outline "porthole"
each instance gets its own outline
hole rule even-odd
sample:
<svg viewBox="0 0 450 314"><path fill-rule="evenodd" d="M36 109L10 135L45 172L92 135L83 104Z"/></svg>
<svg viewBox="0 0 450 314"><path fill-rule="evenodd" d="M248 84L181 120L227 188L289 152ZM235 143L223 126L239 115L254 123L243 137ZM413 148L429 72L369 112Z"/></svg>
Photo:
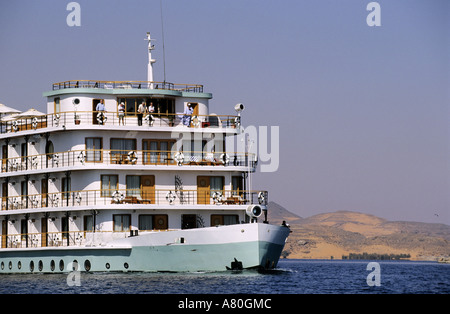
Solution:
<svg viewBox="0 0 450 314"><path fill-rule="evenodd" d="M79 269L78 262L77 260L73 260L72 265L72 271L78 271Z"/></svg>
<svg viewBox="0 0 450 314"><path fill-rule="evenodd" d="M18 261L18 265L17 266L20 271L22 264L21 266L21 261Z"/></svg>
<svg viewBox="0 0 450 314"><path fill-rule="evenodd" d="M31 272L35 271L34 270L34 262L32 261L30 261L30 263L29 267Z"/></svg>
<svg viewBox="0 0 450 314"><path fill-rule="evenodd" d="M54 271L55 269L55 262L56 261L52 260L51 259L50 266L51 271Z"/></svg>
<svg viewBox="0 0 450 314"><path fill-rule="evenodd" d="M90 271L91 267L91 264L89 260L85 260L84 267L86 271Z"/></svg>
<svg viewBox="0 0 450 314"><path fill-rule="evenodd" d="M106 269L110 269L110 264L108 263L105 264Z"/></svg>
<svg viewBox="0 0 450 314"><path fill-rule="evenodd" d="M64 271L64 262L65 261L61 260L60 259L59 266L60 271Z"/></svg>
<svg viewBox="0 0 450 314"><path fill-rule="evenodd" d="M38 270L41 271L43 270L43 264L42 260L39 260L38 265Z"/></svg>
<svg viewBox="0 0 450 314"><path fill-rule="evenodd" d="M8 266L11 271L12 268L12 263L13 262L9 261L9 265Z"/></svg>
<svg viewBox="0 0 450 314"><path fill-rule="evenodd" d="M124 263L124 268L126 269L130 268L129 267L128 263Z"/></svg>
<svg viewBox="0 0 450 314"><path fill-rule="evenodd" d="M2 261L0 266L3 271L4 269L4 261L3 263Z"/></svg>

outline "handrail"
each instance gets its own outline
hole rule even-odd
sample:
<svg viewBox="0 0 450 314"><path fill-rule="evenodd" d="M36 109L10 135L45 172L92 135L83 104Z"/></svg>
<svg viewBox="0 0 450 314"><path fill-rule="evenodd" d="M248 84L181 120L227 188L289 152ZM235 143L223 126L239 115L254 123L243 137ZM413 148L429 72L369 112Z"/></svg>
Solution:
<svg viewBox="0 0 450 314"><path fill-rule="evenodd" d="M257 162L254 153L226 152L186 151L178 152L174 150L134 150L104 149L84 149L82 150L77 150L25 156L20 156L1 159L1 172L13 172L43 169L49 169L76 166L80 166L88 164L140 165L143 166L171 166L175 165L182 166L224 166L248 167L249 165L254 168Z"/></svg>
<svg viewBox="0 0 450 314"><path fill-rule="evenodd" d="M208 128L240 128L240 117L235 115L186 115L183 113L157 113L145 114L141 120L134 114L125 113L124 119L119 118L118 111L105 111L101 112L95 111L66 111L64 112L54 113L33 117L27 117L19 118L9 121L0 121L0 133L18 132L28 130L34 130L51 127L64 127L76 125L117 126L123 127L136 126L145 128L156 127L173 127Z"/></svg>
<svg viewBox="0 0 450 314"><path fill-rule="evenodd" d="M175 189L110 189L90 190L54 192L50 193L2 197L1 210L9 210L47 208L56 208L88 206L100 206L105 205L112 206L125 204L166 205L243 205L256 204L267 205L268 199L268 191L222 190L179 190Z"/></svg>
<svg viewBox="0 0 450 314"><path fill-rule="evenodd" d="M52 84L52 89L57 90L69 88L84 88L107 89L149 89L147 88L156 89L170 90L181 91L203 93L203 85L195 84L176 84L167 82L147 81L112 81L90 80L71 80L69 81L60 82Z"/></svg>
<svg viewBox="0 0 450 314"><path fill-rule="evenodd" d="M71 231L61 231L38 233L4 234L2 241L2 247L7 248L24 248L47 247L56 247L81 246L89 244L94 245L101 241L105 236L111 238L125 238L130 236L129 231L123 231L77 230L73 230ZM139 230L139 232L163 232L171 230L169 229L155 229L151 230Z"/></svg>

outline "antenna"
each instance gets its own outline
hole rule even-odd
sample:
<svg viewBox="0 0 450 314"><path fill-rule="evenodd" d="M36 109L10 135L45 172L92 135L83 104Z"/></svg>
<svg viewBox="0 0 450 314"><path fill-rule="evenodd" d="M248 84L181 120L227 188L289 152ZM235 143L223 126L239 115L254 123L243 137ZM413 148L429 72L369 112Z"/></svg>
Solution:
<svg viewBox="0 0 450 314"><path fill-rule="evenodd" d="M164 82L164 86L166 82L166 75L165 58L165 49L164 32L163 14L162 1L163 0L160 0L160 4L161 20L162 37L163 55L163 64Z"/></svg>
<svg viewBox="0 0 450 314"><path fill-rule="evenodd" d="M154 39L151 39L150 32L147 32L147 37L144 39L148 41L148 60L149 58L148 65L148 69L147 80L149 85L148 86L149 89L153 89L153 63L157 62L156 61L155 59L152 59L151 51L154 50L154 45L152 45L151 41L154 41Z"/></svg>

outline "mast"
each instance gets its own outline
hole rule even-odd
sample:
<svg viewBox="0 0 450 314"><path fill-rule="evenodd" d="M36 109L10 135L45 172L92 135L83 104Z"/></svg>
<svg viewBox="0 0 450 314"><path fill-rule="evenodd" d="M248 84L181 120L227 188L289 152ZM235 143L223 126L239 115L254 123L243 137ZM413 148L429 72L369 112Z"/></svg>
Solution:
<svg viewBox="0 0 450 314"><path fill-rule="evenodd" d="M147 75L148 87L149 89L153 89L154 88L153 83L154 79L153 78L153 63L157 62L156 61L155 59L152 59L152 55L151 54L152 50L154 50L154 45L152 45L151 41L153 40L154 42L154 39L151 39L150 32L147 32L147 38L144 39L148 41L148 71Z"/></svg>

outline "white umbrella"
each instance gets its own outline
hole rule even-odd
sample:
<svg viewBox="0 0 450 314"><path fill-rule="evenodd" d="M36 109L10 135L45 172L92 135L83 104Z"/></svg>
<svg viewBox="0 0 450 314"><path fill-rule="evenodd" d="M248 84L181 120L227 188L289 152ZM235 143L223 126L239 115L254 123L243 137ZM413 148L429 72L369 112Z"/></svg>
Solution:
<svg viewBox="0 0 450 314"><path fill-rule="evenodd" d="M3 114L19 113L22 112L16 109L12 108L0 103L0 115Z"/></svg>
<svg viewBox="0 0 450 314"><path fill-rule="evenodd" d="M40 112L33 108L30 109L17 115L16 118L25 118L41 116L45 115L45 113Z"/></svg>
<svg viewBox="0 0 450 314"><path fill-rule="evenodd" d="M18 113L11 113L13 114L6 115L0 118L0 121L4 122L16 120L18 117L17 118Z"/></svg>

